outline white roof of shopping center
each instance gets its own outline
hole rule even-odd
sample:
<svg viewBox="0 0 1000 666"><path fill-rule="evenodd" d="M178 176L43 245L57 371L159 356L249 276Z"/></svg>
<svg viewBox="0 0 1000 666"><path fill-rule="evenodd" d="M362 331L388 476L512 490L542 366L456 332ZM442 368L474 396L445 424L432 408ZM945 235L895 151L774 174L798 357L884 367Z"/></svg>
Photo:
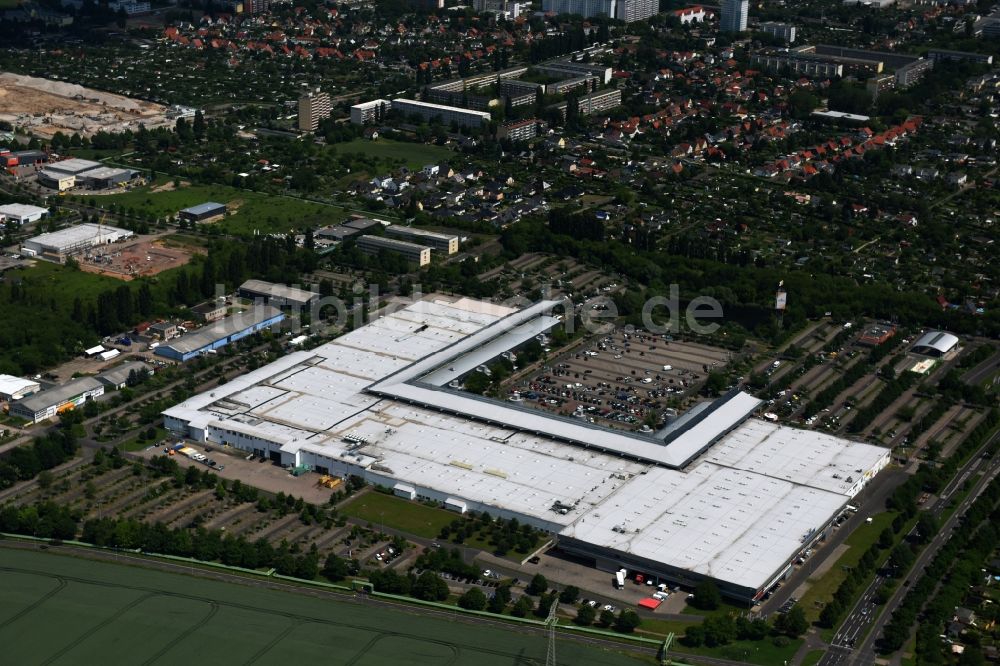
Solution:
<svg viewBox="0 0 1000 666"><path fill-rule="evenodd" d="M760 402L745 394L733 392L667 434L667 441L549 415L428 384L441 369L484 362L502 350L493 341L504 339L513 344L547 324L555 302L541 303L520 311L464 299L422 301L380 318L313 350L296 352L167 410L164 415L189 422L193 428L211 431L226 429L271 441L310 464L326 465L335 460L349 461L392 485L399 482L531 518L569 537L754 588L764 584L803 547L804 536L826 524L856 489L849 476L865 479L883 463L888 450L746 418ZM557 501L568 513L552 510Z"/></svg>
<svg viewBox="0 0 1000 666"><path fill-rule="evenodd" d="M420 378L421 383L437 386L443 386L497 357L502 353L515 348L537 336L550 330L560 321L556 318L547 316L539 316L522 325L508 331L479 347L466 352L432 372Z"/></svg>
<svg viewBox="0 0 1000 666"><path fill-rule="evenodd" d="M703 460L722 466L756 472L795 483L846 495L885 455L887 450L883 447L853 442L820 432L786 427L756 419L750 419L714 446L704 455Z"/></svg>
<svg viewBox="0 0 1000 666"><path fill-rule="evenodd" d="M842 495L773 478L759 473L725 468L703 462L684 472L654 468L624 484L620 490L561 532L561 536L570 537L672 566L758 589L770 582L789 559L801 549L816 529L824 525L843 507L846 498Z"/></svg>

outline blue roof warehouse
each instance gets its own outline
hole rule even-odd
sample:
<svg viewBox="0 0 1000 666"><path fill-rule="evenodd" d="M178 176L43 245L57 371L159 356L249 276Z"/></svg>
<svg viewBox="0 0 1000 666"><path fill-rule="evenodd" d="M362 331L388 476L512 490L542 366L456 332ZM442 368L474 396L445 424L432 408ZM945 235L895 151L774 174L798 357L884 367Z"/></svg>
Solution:
<svg viewBox="0 0 1000 666"><path fill-rule="evenodd" d="M223 347L244 337L281 323L286 316L279 310L271 306L258 306L243 313L227 317L213 324L173 340L156 348L155 354L174 360L184 362Z"/></svg>
<svg viewBox="0 0 1000 666"><path fill-rule="evenodd" d="M216 218L225 216L227 209L225 204L213 202L207 202L178 211L178 218L193 222L201 222Z"/></svg>

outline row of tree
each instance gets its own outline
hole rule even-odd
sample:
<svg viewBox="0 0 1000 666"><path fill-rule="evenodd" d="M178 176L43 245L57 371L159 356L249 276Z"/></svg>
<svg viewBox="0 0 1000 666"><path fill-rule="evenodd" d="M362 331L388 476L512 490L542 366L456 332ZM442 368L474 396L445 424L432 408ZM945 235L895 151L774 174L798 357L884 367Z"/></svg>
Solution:
<svg viewBox="0 0 1000 666"><path fill-rule="evenodd" d="M899 650L909 638L912 627L923 608L922 621L917 633L917 650L925 664L949 663L941 651L946 646L938 637L969 589L980 579L982 566L1000 544L1000 512L996 508L1000 498L1000 479L994 479L968 510L945 544L933 559L893 613L879 640L879 649L886 653Z"/></svg>
<svg viewBox="0 0 1000 666"><path fill-rule="evenodd" d="M74 457L78 449L77 443L70 429L56 429L46 436L34 439L31 444L15 447L0 458L0 490L11 487L18 481L33 479L44 471L52 469Z"/></svg>

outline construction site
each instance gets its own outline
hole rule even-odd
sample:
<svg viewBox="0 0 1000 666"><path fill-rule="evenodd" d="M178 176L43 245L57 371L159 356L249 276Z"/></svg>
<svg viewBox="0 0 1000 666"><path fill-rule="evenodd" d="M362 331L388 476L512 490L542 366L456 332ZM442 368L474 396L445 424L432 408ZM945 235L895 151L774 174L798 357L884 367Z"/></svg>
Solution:
<svg viewBox="0 0 1000 666"><path fill-rule="evenodd" d="M173 247L168 248L160 239L153 237L145 237L123 245L98 246L78 257L81 270L129 281L138 277L154 275L170 269L185 265L190 261L191 254L189 250Z"/></svg>
<svg viewBox="0 0 1000 666"><path fill-rule="evenodd" d="M100 131L117 132L138 128L141 123L149 129L164 126L172 126L181 112L162 105L87 88L75 84L4 72L0 74L0 120L9 122L16 128L42 138L50 138L59 132L69 135L78 133L82 136L90 136Z"/></svg>

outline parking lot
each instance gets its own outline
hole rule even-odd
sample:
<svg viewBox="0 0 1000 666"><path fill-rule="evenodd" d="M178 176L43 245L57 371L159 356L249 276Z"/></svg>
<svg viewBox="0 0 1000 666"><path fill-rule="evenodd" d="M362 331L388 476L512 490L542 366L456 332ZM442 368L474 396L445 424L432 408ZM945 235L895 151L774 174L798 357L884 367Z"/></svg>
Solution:
<svg viewBox="0 0 1000 666"><path fill-rule="evenodd" d="M630 572L624 587L618 590L615 585L615 577L613 573L596 569L592 564L579 561L556 549L540 554L537 562L530 562L520 566L488 554L479 555L477 563L507 578L517 578L522 582L528 581L536 574L542 574L551 584L556 583L558 587L575 586L580 590L580 600L594 601L596 610L600 611L603 606L610 604L618 609L629 608L636 610L639 601L657 592L656 584L661 582L654 578L653 585L635 583L634 572ZM667 598L654 613L660 616L680 614L687 605L688 590L677 591L673 586Z"/></svg>
<svg viewBox="0 0 1000 666"><path fill-rule="evenodd" d="M730 359L728 351L696 343L677 340L668 335L654 335L640 331L629 333L619 329L610 334L594 338L590 343L558 358L541 369L506 386L510 400L590 422L633 430L656 427L668 407L679 406L683 400L695 394L710 371L724 368Z"/></svg>
<svg viewBox="0 0 1000 666"><path fill-rule="evenodd" d="M199 452L204 452L217 463L224 466L223 471L213 470L220 477L231 480L238 479L242 482L270 493L282 492L315 504L325 504L330 498L331 490L316 484L319 476L315 474L308 474L298 477L293 476L286 470L268 462L260 462L256 459L246 460L246 453L227 447L191 443L187 444ZM137 455L147 460L162 454L166 444L162 443L140 451ZM173 458L183 467L195 466L202 470L206 466L182 455L174 455ZM170 440L170 445L180 440Z"/></svg>

